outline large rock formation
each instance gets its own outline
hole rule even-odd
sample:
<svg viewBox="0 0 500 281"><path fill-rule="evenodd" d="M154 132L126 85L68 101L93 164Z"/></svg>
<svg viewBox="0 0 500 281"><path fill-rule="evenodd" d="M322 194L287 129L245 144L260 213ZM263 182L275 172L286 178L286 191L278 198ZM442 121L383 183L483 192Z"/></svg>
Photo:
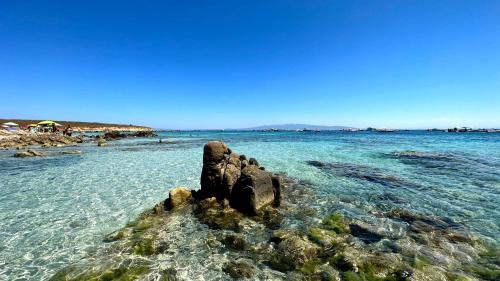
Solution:
<svg viewBox="0 0 500 281"><path fill-rule="evenodd" d="M272 204L279 206L281 193L281 180L276 176L271 173L264 171L264 168L259 166L258 161L252 158L248 161L244 155L239 155L231 151L223 142L217 141L211 141L204 146L203 167L201 178L201 191L198 197L200 199L216 197L217 201L229 200L230 206L244 213L254 215L260 209L265 206Z"/></svg>

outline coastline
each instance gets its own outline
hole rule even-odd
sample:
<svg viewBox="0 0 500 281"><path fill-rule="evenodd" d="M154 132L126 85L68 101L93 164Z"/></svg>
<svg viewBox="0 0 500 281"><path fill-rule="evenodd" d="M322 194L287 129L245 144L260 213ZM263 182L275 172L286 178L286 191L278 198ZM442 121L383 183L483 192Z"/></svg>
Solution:
<svg viewBox="0 0 500 281"><path fill-rule="evenodd" d="M49 147L54 146L66 146L79 144L92 138L85 135L88 133L121 133L122 135L128 133L136 134L139 136L149 136L153 135L153 128L143 126L111 124L91 122L63 121L56 121L60 126L59 128L64 128L69 125L73 131L73 136L66 136L61 133L61 129L56 133L31 132L27 130L19 129L11 131L0 129L0 149L16 148L20 149L33 146ZM42 120L22 120L0 119L0 123L7 121L13 121L22 127L31 124L36 124ZM107 139L113 139L113 137Z"/></svg>

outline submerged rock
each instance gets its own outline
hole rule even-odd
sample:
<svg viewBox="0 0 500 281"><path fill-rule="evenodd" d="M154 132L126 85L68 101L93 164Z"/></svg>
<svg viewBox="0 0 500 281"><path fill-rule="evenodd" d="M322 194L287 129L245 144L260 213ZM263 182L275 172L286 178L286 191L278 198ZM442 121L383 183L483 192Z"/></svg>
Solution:
<svg viewBox="0 0 500 281"><path fill-rule="evenodd" d="M15 153L14 157L22 157L20 158L27 157L36 157L45 156L45 154L34 150L26 150L28 151L23 151Z"/></svg>
<svg viewBox="0 0 500 281"><path fill-rule="evenodd" d="M236 260L228 263L224 266L223 270L227 273L233 278L251 278L255 275L256 271L256 267L250 259L241 258Z"/></svg>
<svg viewBox="0 0 500 281"><path fill-rule="evenodd" d="M225 246L231 249L236 250L244 250L247 246L247 242L245 238L242 234L230 234L225 237L222 242Z"/></svg>
<svg viewBox="0 0 500 281"><path fill-rule="evenodd" d="M97 138L97 146L101 147L103 146L107 146L107 142L106 139L102 138Z"/></svg>
<svg viewBox="0 0 500 281"><path fill-rule="evenodd" d="M277 246L277 250L271 258L270 263L271 267L281 271L288 271L293 270L303 265L307 262L315 258L319 251L319 248L314 244L308 240L301 237L295 234L288 234L290 235L285 235L280 239L282 239Z"/></svg>
<svg viewBox="0 0 500 281"><path fill-rule="evenodd" d="M307 161L308 164L329 173L339 176L364 180L388 187L402 187L418 189L422 188L422 186L403 179L391 174L387 171L370 166L350 163L342 163L338 162L328 163L317 161Z"/></svg>
<svg viewBox="0 0 500 281"><path fill-rule="evenodd" d="M81 151L79 150L70 150L66 151L63 151L62 154L81 154Z"/></svg>
<svg viewBox="0 0 500 281"><path fill-rule="evenodd" d="M349 225L350 233L355 237L356 237L362 241L367 244L378 242L384 237L380 235L367 229L355 224L351 224Z"/></svg>

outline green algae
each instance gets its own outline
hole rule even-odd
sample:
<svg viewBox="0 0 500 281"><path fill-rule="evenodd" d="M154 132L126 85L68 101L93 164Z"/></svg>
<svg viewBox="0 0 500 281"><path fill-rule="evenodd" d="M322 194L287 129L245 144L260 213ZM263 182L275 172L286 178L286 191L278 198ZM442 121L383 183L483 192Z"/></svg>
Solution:
<svg viewBox="0 0 500 281"><path fill-rule="evenodd" d="M103 240L103 242L107 242L106 243L118 241L123 239L128 236L127 235L125 230L119 230L121 231L114 232L110 234L107 235Z"/></svg>
<svg viewBox="0 0 500 281"><path fill-rule="evenodd" d="M339 254L330 258L328 261L333 267L340 271L345 272L352 271L354 270L354 266L343 254Z"/></svg>
<svg viewBox="0 0 500 281"><path fill-rule="evenodd" d="M133 250L134 254L139 255L147 256L156 254L156 251L153 244L154 244L154 239L150 238L145 238L139 240L135 242L133 246Z"/></svg>
<svg viewBox="0 0 500 281"><path fill-rule="evenodd" d="M291 265L287 263L283 262L279 255L277 253L273 253L267 263L270 267L274 269L279 271L284 272L290 271L295 269L294 266Z"/></svg>
<svg viewBox="0 0 500 281"><path fill-rule="evenodd" d="M315 272L317 267L321 265L322 263L322 261L320 259L316 258L317 259L313 259L306 262L300 267L299 271L304 274L307 275L313 275Z"/></svg>
<svg viewBox="0 0 500 281"><path fill-rule="evenodd" d="M334 231L337 234L345 234L349 233L349 229L346 224L342 215L343 214L337 213L335 213L323 219L322 226L323 228Z"/></svg>
<svg viewBox="0 0 500 281"><path fill-rule="evenodd" d="M446 276L449 281L471 281L472 279L462 274L454 273L446 272L448 273L445 273Z"/></svg>
<svg viewBox="0 0 500 281"><path fill-rule="evenodd" d="M470 265L465 268L465 271L471 273L480 277L485 280L500 280L500 248L494 247L487 247L486 251L480 252L478 262L477 264Z"/></svg>
<svg viewBox="0 0 500 281"><path fill-rule="evenodd" d="M321 244L325 243L326 239L326 237L323 233L322 229L315 227L313 227L309 229L308 235L309 239L316 243Z"/></svg>
<svg viewBox="0 0 500 281"><path fill-rule="evenodd" d="M343 281L363 281L359 275L355 272L351 271L345 271L347 272L342 272L341 276Z"/></svg>
<svg viewBox="0 0 500 281"><path fill-rule="evenodd" d="M409 280L408 274L401 270L398 270L391 272L385 276L379 275L375 267L371 264L362 264L358 266L358 273L351 270L342 272L342 280L347 281L404 281Z"/></svg>
<svg viewBox="0 0 500 281"><path fill-rule="evenodd" d="M431 264L431 261L427 258L423 256L419 255L415 255L410 262L410 264L413 268L421 270L422 269L427 266Z"/></svg>

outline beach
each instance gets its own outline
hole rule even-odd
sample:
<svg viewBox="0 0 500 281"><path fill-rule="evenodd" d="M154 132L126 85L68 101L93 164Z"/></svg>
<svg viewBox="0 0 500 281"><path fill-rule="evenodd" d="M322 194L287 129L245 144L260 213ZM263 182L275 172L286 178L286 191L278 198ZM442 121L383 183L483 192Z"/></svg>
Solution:
<svg viewBox="0 0 500 281"><path fill-rule="evenodd" d="M2 194L0 198L2 236L7 238L0 244L0 279L48 280L76 268L81 273L100 266L106 271L129 262L135 280L154 280L163 276L173 276L179 280L231 279L227 266L230 261L243 259L243 263L250 261L254 279L290 280L296 271L280 271L266 263L266 247L280 245L269 242L274 232L272 224L244 218L240 232L233 229L214 229L187 210L169 213L160 218L147 216L146 221L152 226L139 241L154 241L150 250L136 252L131 239L109 239L122 230L135 233L144 212L150 212L155 205L168 197L168 191L179 186L199 190L204 144L211 140L224 140L233 151L256 158L265 169L282 175L290 180L288 198L280 212L284 215L278 229L298 233L306 242L322 247L312 239L311 229L318 229L320 236L326 236L321 223L330 215L339 213L347 225L357 225L350 229L347 256L357 253L380 253L404 262L410 256L414 257L413 280L435 280L422 278L422 271L434 278L445 278L452 273L464 280L492 280L495 275L494 262L480 257L481 250L498 248L500 233L498 206L500 140L498 134L451 134L440 132L413 131L384 134L369 132L228 132L162 132L154 138L129 138L111 141L104 147L98 147L94 141L78 144L79 155L59 155L65 147L50 147L39 150L54 152L54 156L29 158L12 158L14 150L0 151ZM246 242L244 250L230 249L223 241L231 234L243 235ZM447 232L415 232L419 225L442 225ZM318 264L308 276L331 269ZM333 275L342 277L343 271L333 267ZM307 276L307 272L300 271L296 274ZM454 242L448 237L457 237Z"/></svg>

